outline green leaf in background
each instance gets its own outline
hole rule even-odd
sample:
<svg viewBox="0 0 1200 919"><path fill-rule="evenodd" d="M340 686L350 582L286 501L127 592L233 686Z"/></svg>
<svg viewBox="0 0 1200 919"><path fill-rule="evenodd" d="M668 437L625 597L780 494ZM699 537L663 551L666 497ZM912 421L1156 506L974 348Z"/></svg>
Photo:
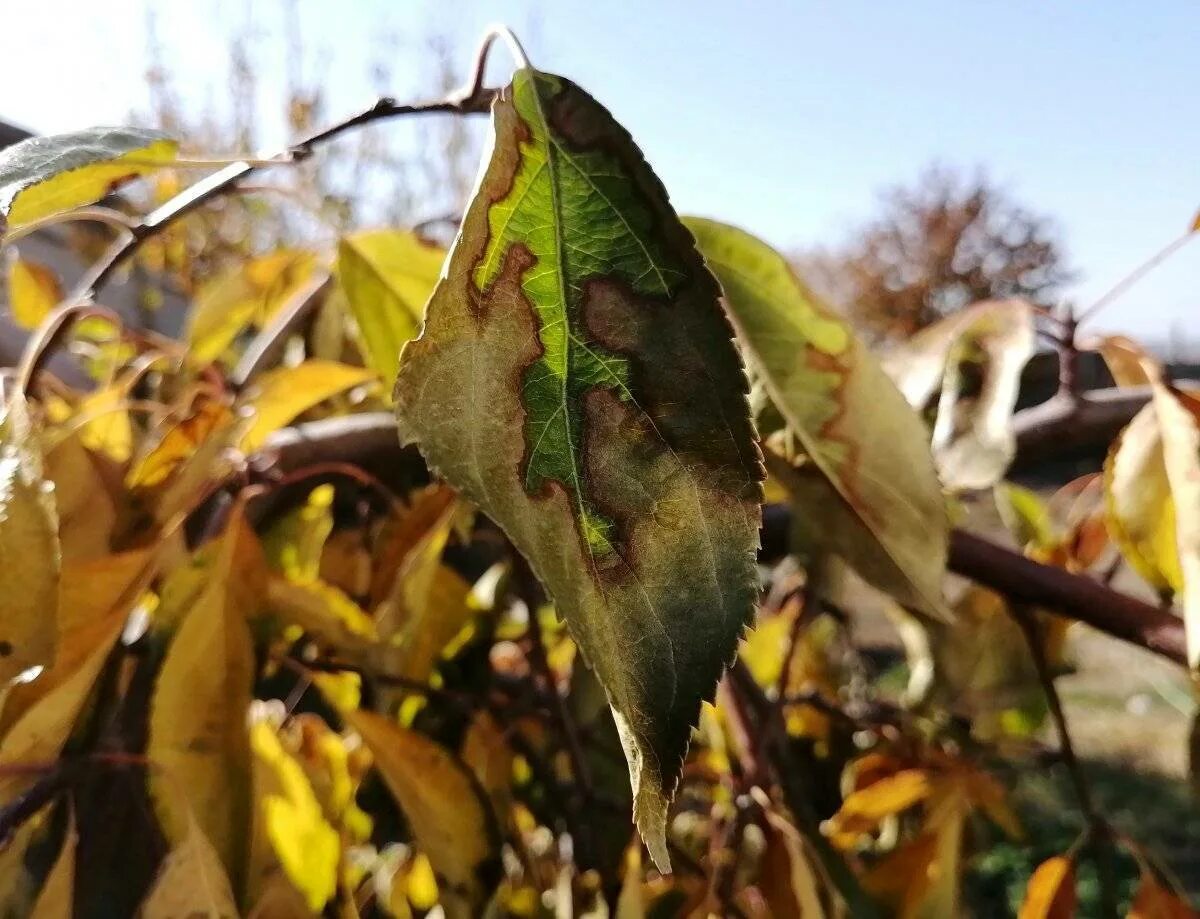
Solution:
<svg viewBox="0 0 1200 919"><path fill-rule="evenodd" d="M29 224L47 217L98 201L124 181L169 165L176 155L177 143L158 131L140 128L97 127L66 134L29 138L0 152L0 231Z"/></svg>
<svg viewBox="0 0 1200 919"><path fill-rule="evenodd" d="M1001 479L1017 453L1012 422L1022 371L1035 350L1033 308L1027 301L1012 299L979 302L926 328L886 355L882 366L894 378L911 405L922 411L940 388L932 445L939 474L945 487L953 491L989 488ZM964 370L969 363L977 363L982 380L977 393L966 391Z"/></svg>
<svg viewBox="0 0 1200 919"><path fill-rule="evenodd" d="M367 364L389 382L395 378L401 348L418 333L424 314L425 305L439 278L446 253L442 248L411 231L379 230L355 233L342 239L339 245L336 272L338 281L361 336Z"/></svg>
<svg viewBox="0 0 1200 919"><path fill-rule="evenodd" d="M778 477L792 492L799 524L819 549L842 555L863 577L907 603L935 615L943 615L941 583L945 570L949 522L928 443L928 430L847 323L814 298L780 254L754 236L732 226L700 218L685 219L703 254L722 285L728 308L753 377L762 384L781 425L760 417L760 428L774 452L817 471L809 476L800 469L779 469ZM785 442L798 440L799 454Z"/></svg>
<svg viewBox="0 0 1200 919"><path fill-rule="evenodd" d="M524 68L493 106L493 150L442 279L430 300L424 331L402 354L394 401L403 440L417 443L431 465L501 526L530 562L607 690L631 771L636 821L657 864L667 867L666 812L701 704L712 692L754 607L762 470L746 399L746 378L718 300L719 291L633 140L594 99L565 79Z"/></svg>

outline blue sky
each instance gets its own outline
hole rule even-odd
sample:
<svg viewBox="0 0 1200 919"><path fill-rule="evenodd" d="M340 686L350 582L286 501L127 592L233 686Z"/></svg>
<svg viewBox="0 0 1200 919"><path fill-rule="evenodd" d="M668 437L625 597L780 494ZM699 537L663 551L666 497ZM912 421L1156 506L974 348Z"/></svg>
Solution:
<svg viewBox="0 0 1200 919"><path fill-rule="evenodd" d="M1184 229L1200 206L1200 126L1196 96L1200 81L1200 3L1184 0L1139 4L1093 0L1089 3L981 2L678 2L566 0L496 3L419 0L299 0L306 43L315 50L332 111L351 110L369 97L365 61L389 32L402 40L395 94L410 95L420 80L423 36L443 34L466 56L484 24L502 19L517 28L535 65L569 75L588 88L626 124L664 181L679 209L731 220L786 248L838 242L871 213L881 188L913 179L932 160L967 169L983 168L1021 200L1056 219L1079 279L1069 296L1084 305ZM46 132L120 120L143 102L144 0L43 0L5 4L5 78L0 83L0 116ZM156 3L160 35L197 105L220 99L226 39L250 4L228 0L162 0ZM1173 328L1200 343L1200 245L1197 241L1107 309L1095 326L1164 340ZM278 4L265 0L254 11L264 36L258 53L267 75L262 92L277 92L283 49L269 37L279 21Z"/></svg>

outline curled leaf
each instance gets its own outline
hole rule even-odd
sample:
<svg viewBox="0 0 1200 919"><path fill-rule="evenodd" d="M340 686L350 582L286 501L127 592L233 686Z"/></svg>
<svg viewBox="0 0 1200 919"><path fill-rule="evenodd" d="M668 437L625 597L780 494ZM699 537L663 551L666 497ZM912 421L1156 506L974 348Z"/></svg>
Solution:
<svg viewBox="0 0 1200 919"><path fill-rule="evenodd" d="M710 697L753 607L762 471L746 401L746 379L712 278L631 138L594 99L563 78L523 69L494 104L491 154L443 275L429 303L423 333L403 351L394 397L402 440L418 444L429 464L501 526L541 580L606 689L618 725L635 789L635 818L657 864L666 867L666 812L703 698Z"/></svg>

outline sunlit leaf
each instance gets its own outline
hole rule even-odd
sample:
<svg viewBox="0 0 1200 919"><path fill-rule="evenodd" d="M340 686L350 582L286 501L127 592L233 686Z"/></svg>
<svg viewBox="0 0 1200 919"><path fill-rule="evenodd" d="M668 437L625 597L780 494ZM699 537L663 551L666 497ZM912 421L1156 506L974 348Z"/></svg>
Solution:
<svg viewBox="0 0 1200 919"><path fill-rule="evenodd" d="M919 769L907 769L883 778L848 795L835 815L829 820L827 833L842 844L852 844L857 835L873 830L884 818L901 813L927 798L933 789L928 773Z"/></svg>
<svg viewBox="0 0 1200 919"><path fill-rule="evenodd" d="M368 364L386 381L395 379L401 347L417 334L424 316L425 305L439 278L446 254L442 248L411 231L378 230L356 233L342 238L338 248L337 277L362 339Z"/></svg>
<svg viewBox="0 0 1200 919"><path fill-rule="evenodd" d="M326 819L312 787L301 766L281 744L273 724L258 720L251 729L251 745L255 756L254 771L254 789L256 832L265 836L288 879L302 894L309 909L318 913L335 892L341 844L338 834Z"/></svg>
<svg viewBox="0 0 1200 919"><path fill-rule="evenodd" d="M9 265L8 282L8 303L13 319L18 326L27 329L35 329L62 299L62 291L55 273L43 264L19 257L14 257Z"/></svg>
<svg viewBox="0 0 1200 919"><path fill-rule="evenodd" d="M303 413L336 395L375 379L375 374L370 370L332 362L310 360L296 366L270 371L257 378L255 389L246 404L256 412L253 422L242 438L240 445L244 451L251 452L261 447L270 435Z"/></svg>
<svg viewBox="0 0 1200 919"><path fill-rule="evenodd" d="M24 400L18 394L10 399L0 420L0 569L3 573L0 585L0 687L27 668L48 664L54 655L60 558L57 515L51 486L44 479L43 462Z"/></svg>
<svg viewBox="0 0 1200 919"><path fill-rule="evenodd" d="M843 555L865 578L910 604L940 613L948 526L945 505L929 448L928 430L847 323L818 301L792 271L786 260L762 241L734 227L698 218L686 219L709 266L717 275L751 373L763 386L783 426L773 425L760 414L760 430L773 450L789 460L815 465L820 474L798 483L794 474L781 482L795 489L796 517L815 518L805 527L818 547Z"/></svg>
<svg viewBox="0 0 1200 919"><path fill-rule="evenodd" d="M144 919L238 919L238 912L230 882L219 855L195 819L188 819L181 838L165 856L154 884L142 906L139 915Z"/></svg>
<svg viewBox="0 0 1200 919"><path fill-rule="evenodd" d="M702 698L710 697L753 606L761 469L745 397L746 382L713 282L638 149L604 109L568 80L523 69L493 107L493 152L429 308L421 338L405 346L394 397L403 440L418 443L429 464L496 521L528 559L606 687L619 725L636 793L635 818L657 864L666 867L665 817Z"/></svg>
<svg viewBox="0 0 1200 919"><path fill-rule="evenodd" d="M998 300L979 303L951 315L924 330L885 357L884 364L912 406L922 410L940 388L932 445L942 483L953 490L988 488L1001 479L1015 456L1016 444L1011 420L1023 370L1035 348L1032 306L1023 300ZM981 378L977 388L968 384L968 370L977 367Z"/></svg>
<svg viewBox="0 0 1200 919"><path fill-rule="evenodd" d="M1041 863L1030 878L1018 915L1018 919L1071 919L1075 914L1077 902L1074 860L1068 857L1056 856Z"/></svg>
<svg viewBox="0 0 1200 919"><path fill-rule="evenodd" d="M147 755L158 767L151 773L150 788L167 838L177 846L186 839L193 818L218 853L236 889L243 871L249 810L250 754L246 723L254 672L253 650L247 619L261 590L261 551L236 508L224 534L172 585L165 587L158 612L161 631L173 631L151 701Z"/></svg>
<svg viewBox="0 0 1200 919"><path fill-rule="evenodd" d="M996 506L1002 520L1018 545L1023 548L1031 545L1041 549L1050 549L1059 542L1060 538L1047 506L1036 493L1031 490L1009 482L1001 482L994 487Z"/></svg>
<svg viewBox="0 0 1200 919"><path fill-rule="evenodd" d="M374 755L377 768L407 818L419 849L429 858L434 870L454 888L475 899L482 895L480 870L496 857L498 849L496 830L480 788L463 764L443 748L423 735L404 728L384 717L365 711L345 712L348 725L358 732Z"/></svg>
<svg viewBox="0 0 1200 919"><path fill-rule="evenodd" d="M0 152L0 228L16 228L55 214L98 201L124 181L168 165L175 157L177 144L159 132L142 128L97 127L66 134L28 138Z"/></svg>

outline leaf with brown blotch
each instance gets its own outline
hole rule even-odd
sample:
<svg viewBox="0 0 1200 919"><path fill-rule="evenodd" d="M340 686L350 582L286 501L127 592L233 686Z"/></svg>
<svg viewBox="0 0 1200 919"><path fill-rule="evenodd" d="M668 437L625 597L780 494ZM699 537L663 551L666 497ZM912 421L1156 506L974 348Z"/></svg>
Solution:
<svg viewBox="0 0 1200 919"><path fill-rule="evenodd" d="M0 422L0 571L4 572L0 600L0 687L31 667L49 664L54 656L61 556L53 488L44 478L43 461L25 400L18 393L9 399Z"/></svg>
<svg viewBox="0 0 1200 919"><path fill-rule="evenodd" d="M427 311L423 333L403 351L394 397L402 440L418 445L429 464L501 526L541 580L606 690L619 727L635 791L634 817L658 866L667 867L666 814L703 698L710 698L754 606L762 469L746 399L746 379L716 287L657 179L626 132L584 91L562 78L522 68L493 105L491 155Z"/></svg>
<svg viewBox="0 0 1200 919"><path fill-rule="evenodd" d="M1039 864L1031 877L1018 914L1018 919L1071 919L1075 914L1077 903L1074 860L1067 856L1055 856Z"/></svg>
<svg viewBox="0 0 1200 919"><path fill-rule="evenodd" d="M897 382L910 404L921 411L940 389L932 441L933 450L943 484L952 491L989 488L1002 478L1015 454L1016 444L1012 421L1022 370L1035 350L1033 307L1026 301L1013 299L981 302L953 314L922 331L884 357L884 367ZM978 362L982 379L978 395L965 395L964 368Z"/></svg>
<svg viewBox="0 0 1200 919"><path fill-rule="evenodd" d="M736 227L691 216L685 220L707 262L722 285L725 301L753 378L765 389L772 411L760 411L757 421L769 450L786 460L778 470L767 460L772 473L791 492L799 536L819 550L840 554L867 580L906 603L940 617L945 615L942 590L950 525L929 445L927 428L844 319L819 302L794 273L785 258L762 241Z"/></svg>

